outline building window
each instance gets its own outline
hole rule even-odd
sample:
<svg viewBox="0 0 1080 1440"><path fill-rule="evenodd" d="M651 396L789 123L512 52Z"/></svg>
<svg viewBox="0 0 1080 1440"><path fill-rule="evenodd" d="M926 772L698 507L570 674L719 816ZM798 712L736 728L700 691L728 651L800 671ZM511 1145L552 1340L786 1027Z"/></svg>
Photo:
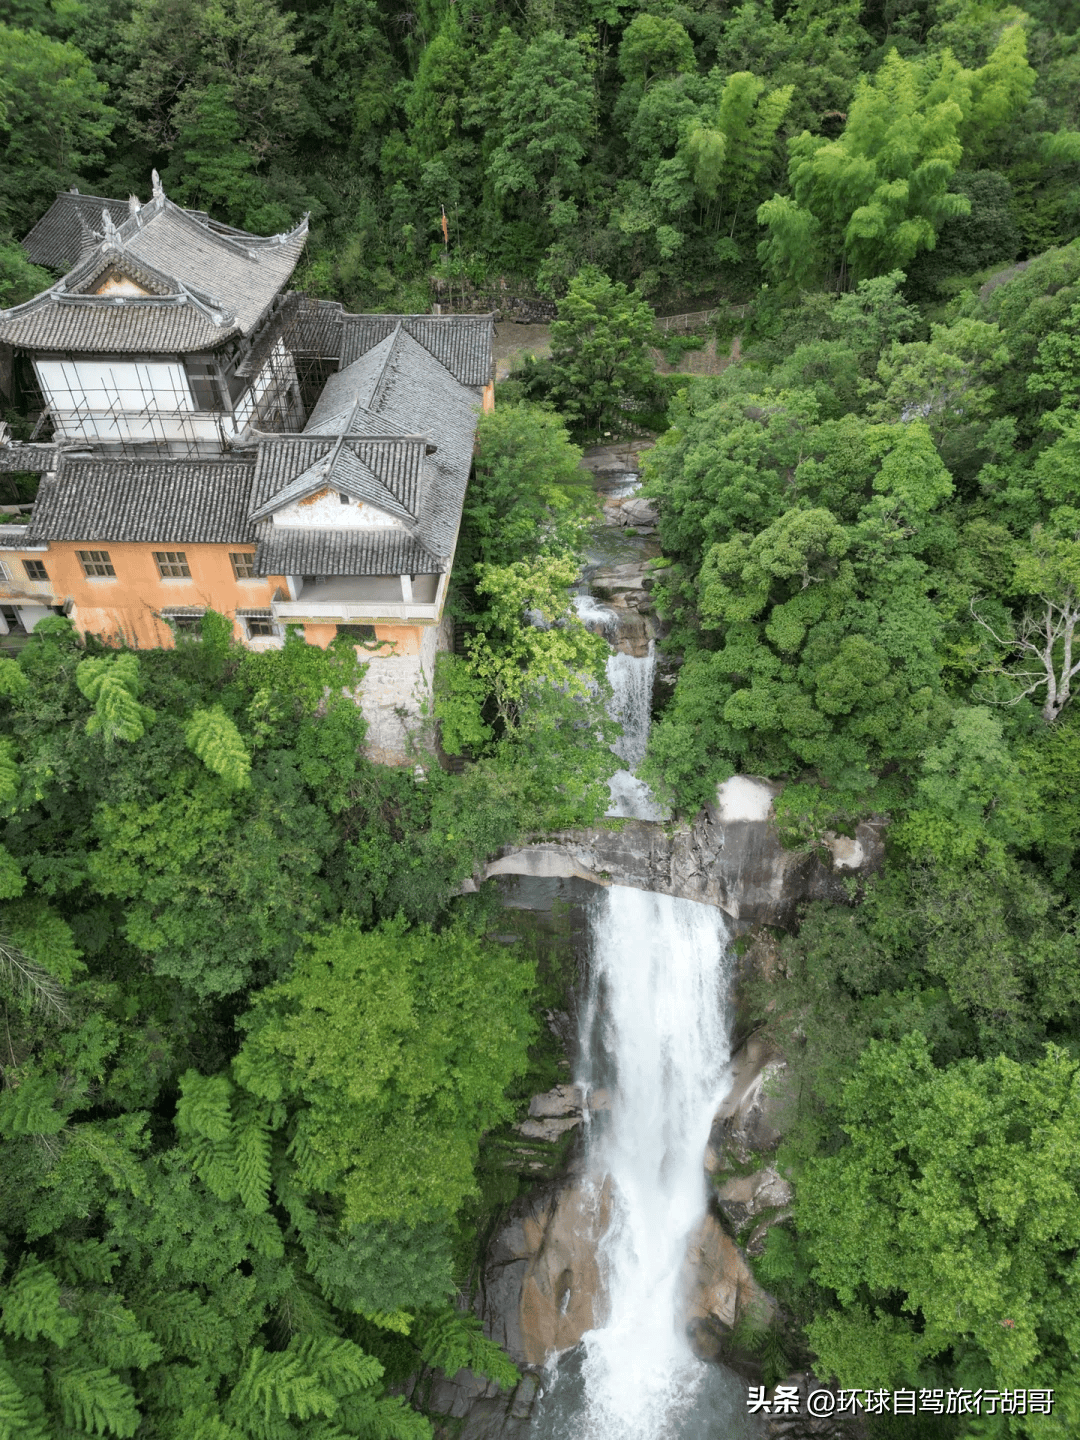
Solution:
<svg viewBox="0 0 1080 1440"><path fill-rule="evenodd" d="M77 551L85 576L90 577L106 577L115 578L115 570L111 562L109 552L102 550Z"/></svg>
<svg viewBox="0 0 1080 1440"><path fill-rule="evenodd" d="M200 608L191 607L182 609L167 609L162 612L163 617L173 630L178 639L180 636L201 639L201 623L205 611Z"/></svg>
<svg viewBox="0 0 1080 1440"><path fill-rule="evenodd" d="M347 505L350 503L350 499L349 495L343 492L339 492L339 500L341 504Z"/></svg>
<svg viewBox="0 0 1080 1440"><path fill-rule="evenodd" d="M254 568L254 552L230 552L230 559L234 575L237 580L246 580L256 578Z"/></svg>
<svg viewBox="0 0 1080 1440"><path fill-rule="evenodd" d="M24 566L28 579L32 581L43 581L47 582L49 578L43 562L36 560L24 560Z"/></svg>
<svg viewBox="0 0 1080 1440"><path fill-rule="evenodd" d="M375 627L370 625L354 624L339 624L336 628L337 635L346 637L355 643L371 642L376 640Z"/></svg>
<svg viewBox="0 0 1080 1440"><path fill-rule="evenodd" d="M244 621L249 639L261 637L274 637L277 633L276 627L271 617L263 617L249 616Z"/></svg>
<svg viewBox="0 0 1080 1440"><path fill-rule="evenodd" d="M11 581L11 575L10 570L6 563L0 561L0 580L7 581Z"/></svg>
<svg viewBox="0 0 1080 1440"><path fill-rule="evenodd" d="M173 552L153 552L155 561L162 578L191 578L185 552Z"/></svg>

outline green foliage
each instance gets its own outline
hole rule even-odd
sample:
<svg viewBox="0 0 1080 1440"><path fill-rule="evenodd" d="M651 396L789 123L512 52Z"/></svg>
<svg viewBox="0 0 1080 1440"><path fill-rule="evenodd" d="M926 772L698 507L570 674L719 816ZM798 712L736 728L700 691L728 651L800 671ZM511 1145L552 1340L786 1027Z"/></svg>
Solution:
<svg viewBox="0 0 1080 1440"><path fill-rule="evenodd" d="M94 657L81 661L76 672L76 680L83 695L94 704L95 709L86 726L88 734L101 734L107 743L117 740L136 741L142 738L146 725L152 722L155 712L137 702L142 682L138 658L132 652L124 652L108 659Z"/></svg>
<svg viewBox="0 0 1080 1440"><path fill-rule="evenodd" d="M822 1370L848 1384L893 1385L913 1378L921 1361L963 1341L980 1350L998 1387L1074 1383L1071 1360L1051 1336L1074 1325L1068 1267L1076 1238L1074 1146L1078 1123L1075 1061L1053 1046L1027 1068L1003 1058L935 1070L922 1037L912 1034L895 1045L870 1044L845 1090L839 1111L850 1142L834 1157L813 1160L801 1179L797 1223L815 1246L817 1279L836 1291L842 1309L809 1328ZM890 1296L900 1297L899 1313L887 1304Z"/></svg>
<svg viewBox="0 0 1080 1440"><path fill-rule="evenodd" d="M484 946L460 927L437 934L391 922L367 934L344 921L315 942L288 979L264 991L242 1023L248 1034L235 1063L238 1081L267 1103L289 1100L300 1105L290 1151L302 1183L310 1189L340 1191L347 1223L416 1222L426 1213L454 1210L471 1188L478 1133L512 1113L502 1095L507 1082L523 1068L533 1025L521 1019L521 1006L533 983L532 970L499 946Z"/></svg>
<svg viewBox="0 0 1080 1440"><path fill-rule="evenodd" d="M229 788L238 790L250 787L251 761L236 725L219 705L207 710L195 710L185 729L185 743L209 770L222 777Z"/></svg>
<svg viewBox="0 0 1080 1440"><path fill-rule="evenodd" d="M25 31L0 23L0 193L3 197L0 220L25 234L27 211L46 208L56 190L65 187L86 167L100 164L117 116L106 102L108 93L85 56L73 46L31 30ZM23 267L9 259L4 267L6 279L0 283L12 291L32 280L33 267ZM14 292L3 298L10 304L17 298Z"/></svg>
<svg viewBox="0 0 1080 1440"><path fill-rule="evenodd" d="M652 368L645 353L654 329L654 314L643 298L618 282L613 282L594 266L584 267L572 282L566 297L559 303L558 318L551 327L553 388L565 411L585 431L599 433L605 426L618 433L623 400L642 395L649 387Z"/></svg>
<svg viewBox="0 0 1080 1440"><path fill-rule="evenodd" d="M947 50L925 62L904 58L893 49L874 78L862 78L839 139L830 141L806 131L789 141L791 196L776 196L759 208L759 219L771 232L759 251L764 264L778 278L802 284L823 274L859 280L908 263L921 250L933 249L943 223L969 212L970 200L947 188L964 155L986 148L1026 101L1034 81L1021 25L1008 26L985 67L965 71Z"/></svg>
<svg viewBox="0 0 1080 1440"><path fill-rule="evenodd" d="M580 466L581 451L571 443L560 417L549 411L521 402L481 415L477 431L474 475L466 499L455 563L468 575L471 564L502 566L540 554L570 554L580 547L587 524L596 513L595 497Z"/></svg>

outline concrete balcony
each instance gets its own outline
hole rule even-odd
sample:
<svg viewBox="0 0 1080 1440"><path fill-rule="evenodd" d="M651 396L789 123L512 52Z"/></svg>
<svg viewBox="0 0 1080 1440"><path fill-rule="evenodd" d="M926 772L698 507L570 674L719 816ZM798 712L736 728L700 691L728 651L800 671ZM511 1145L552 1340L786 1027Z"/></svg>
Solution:
<svg viewBox="0 0 1080 1440"><path fill-rule="evenodd" d="M439 576L418 576L412 583L412 600L404 600L399 577L334 577L322 580L304 582L297 600L273 601L271 607L273 618L280 623L347 624L353 623L434 624L440 617Z"/></svg>

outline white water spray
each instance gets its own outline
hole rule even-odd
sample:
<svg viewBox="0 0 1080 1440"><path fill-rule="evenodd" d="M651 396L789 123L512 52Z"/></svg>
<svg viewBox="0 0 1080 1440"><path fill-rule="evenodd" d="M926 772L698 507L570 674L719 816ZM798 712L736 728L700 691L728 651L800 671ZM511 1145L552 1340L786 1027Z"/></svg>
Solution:
<svg viewBox="0 0 1080 1440"><path fill-rule="evenodd" d="M594 1116L588 1138L588 1171L598 1191L608 1177L612 1220L599 1248L609 1307L606 1322L584 1337L584 1411L574 1419L574 1440L655 1440L708 1433L693 1419L698 1393L711 1370L690 1353L680 1312L680 1290L688 1236L704 1215L706 1196L702 1162L713 1116L730 1083L725 1001L728 977L726 935L718 912L711 906L615 886L598 898L591 918L591 979L581 1023L580 1083L612 1090L611 1112Z"/></svg>

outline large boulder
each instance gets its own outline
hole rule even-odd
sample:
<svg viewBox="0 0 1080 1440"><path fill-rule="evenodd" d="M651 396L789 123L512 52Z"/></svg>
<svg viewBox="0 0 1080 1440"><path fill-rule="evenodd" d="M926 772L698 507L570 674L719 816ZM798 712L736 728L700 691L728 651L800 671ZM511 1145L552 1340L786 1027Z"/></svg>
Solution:
<svg viewBox="0 0 1080 1440"><path fill-rule="evenodd" d="M786 1061L766 1042L754 1034L733 1056L731 1088L715 1115L705 1156L705 1169L710 1174L745 1166L756 1157L776 1149L784 1127Z"/></svg>
<svg viewBox="0 0 1080 1440"><path fill-rule="evenodd" d="M597 1322L603 1310L603 1289L596 1251L609 1219L610 1203L607 1185L599 1189L578 1175L565 1183L536 1190L519 1202L489 1248L479 1300L481 1314L489 1336L503 1345L517 1364L543 1365L552 1353L574 1346Z"/></svg>
<svg viewBox="0 0 1080 1440"><path fill-rule="evenodd" d="M776 1311L775 1301L756 1283L743 1254L723 1229L716 1217L709 1212L689 1239L683 1274L683 1288L687 1329L694 1349L701 1359L716 1360L723 1352L726 1340L741 1320L749 1319L757 1329L771 1323Z"/></svg>

